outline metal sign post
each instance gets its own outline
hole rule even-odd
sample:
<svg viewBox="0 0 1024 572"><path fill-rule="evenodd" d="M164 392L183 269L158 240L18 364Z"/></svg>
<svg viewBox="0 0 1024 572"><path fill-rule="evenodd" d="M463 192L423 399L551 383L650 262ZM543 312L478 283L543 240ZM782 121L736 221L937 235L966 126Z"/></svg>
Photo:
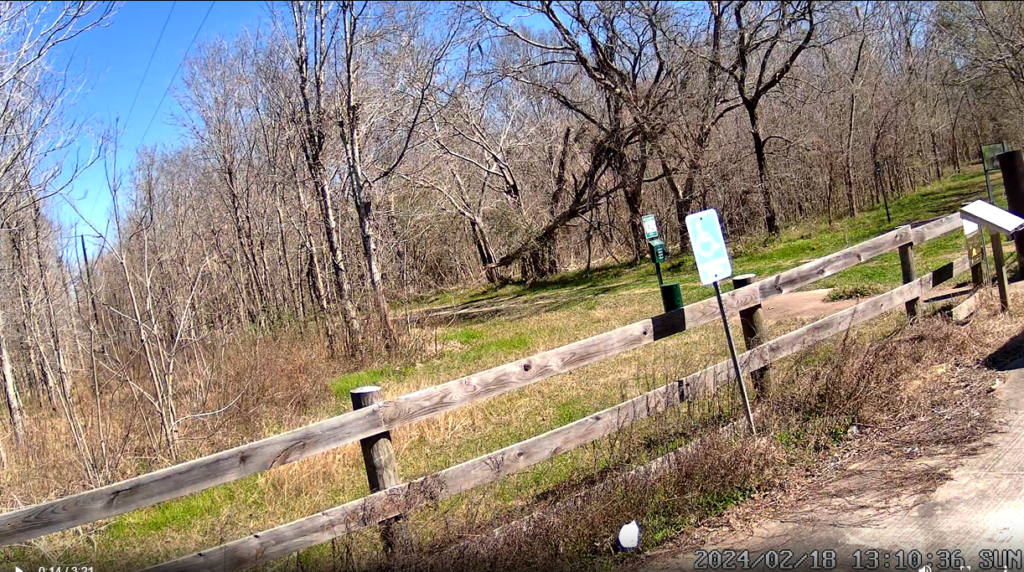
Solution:
<svg viewBox="0 0 1024 572"><path fill-rule="evenodd" d="M748 397L743 380L742 374L721 295L720 281L732 275L731 263L722 232L717 211L712 209L688 215L685 221L702 284L714 286L733 366L751 433L756 436L756 430Z"/></svg>
<svg viewBox="0 0 1024 572"><path fill-rule="evenodd" d="M740 392L744 405L746 414L752 435L756 435L756 430L753 419L748 397L743 380L734 343L728 323L728 319L726 314L721 296L719 281L713 283L725 331L727 342Z"/></svg>
<svg viewBox="0 0 1024 572"><path fill-rule="evenodd" d="M665 284L660 265L668 260L668 251L666 245L659 238L655 215L649 214L642 217L642 226L648 243L651 260L654 262L664 309L666 313L683 308L683 302L680 287L678 283Z"/></svg>

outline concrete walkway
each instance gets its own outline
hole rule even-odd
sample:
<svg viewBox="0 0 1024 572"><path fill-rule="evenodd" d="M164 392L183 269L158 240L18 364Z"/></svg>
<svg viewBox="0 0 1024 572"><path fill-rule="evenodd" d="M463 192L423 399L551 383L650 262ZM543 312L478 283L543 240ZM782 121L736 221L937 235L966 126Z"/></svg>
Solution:
<svg viewBox="0 0 1024 572"><path fill-rule="evenodd" d="M1024 570L1024 357L1000 374L998 417L998 430L986 440L991 445L952 472L952 479L940 485L934 493L919 498L883 499L869 487L846 497L840 492L820 506L795 508L744 533L733 533L703 550L749 551L749 565L734 560L734 570L813 570L813 551L817 551L818 569L853 570L857 563L855 552L860 550L860 569L895 570L920 570L930 563L932 570ZM724 563L705 558L698 563L693 553L667 553L652 557L640 569L661 571L702 569L726 569ZM823 561L824 550L835 550L836 563ZM880 484L885 478L885 466L873 469ZM792 556L787 567L782 564L789 552ZM794 566L806 553L807 557L800 566ZM764 554L757 567L752 564ZM911 552L918 551L920 561Z"/></svg>

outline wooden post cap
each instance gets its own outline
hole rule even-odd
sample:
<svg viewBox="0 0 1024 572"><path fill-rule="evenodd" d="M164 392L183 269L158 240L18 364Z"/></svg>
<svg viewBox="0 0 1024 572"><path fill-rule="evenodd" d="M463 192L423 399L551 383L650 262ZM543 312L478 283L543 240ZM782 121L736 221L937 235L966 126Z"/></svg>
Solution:
<svg viewBox="0 0 1024 572"><path fill-rule="evenodd" d="M732 279L734 288L739 288L747 286L752 283L756 281L757 275L752 273L746 273L748 274L735 275Z"/></svg>
<svg viewBox="0 0 1024 572"><path fill-rule="evenodd" d="M360 394L380 392L382 388L378 386L374 386L364 386L353 389L350 393L355 394Z"/></svg>
<svg viewBox="0 0 1024 572"><path fill-rule="evenodd" d="M382 389L378 386L363 386L350 391L350 395L352 402L353 410L361 409L382 401Z"/></svg>

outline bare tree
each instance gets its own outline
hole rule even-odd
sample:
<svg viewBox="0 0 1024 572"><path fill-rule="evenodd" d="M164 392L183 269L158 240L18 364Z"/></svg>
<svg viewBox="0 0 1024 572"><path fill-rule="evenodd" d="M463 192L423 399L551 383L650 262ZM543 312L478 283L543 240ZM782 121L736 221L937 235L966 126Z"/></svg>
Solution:
<svg viewBox="0 0 1024 572"><path fill-rule="evenodd" d="M766 145L773 137L763 135L759 108L766 95L779 86L792 69L798 58L810 46L814 37L816 8L813 0L793 2L749 2L742 0L726 5L731 9L733 26L728 29L735 57L717 64L733 79L736 90L736 106L741 106L747 114L758 173L758 191L762 205L764 226L769 234L778 235L780 231L773 193L770 184L767 160Z"/></svg>
<svg viewBox="0 0 1024 572"><path fill-rule="evenodd" d="M386 345L393 346L397 339L387 302L377 248L378 241L373 200L376 188L388 183L405 159L421 125L433 113L434 87L440 69L450 53L460 29L459 21L454 22L434 45L426 45L421 28L428 20L424 4L410 4L386 7L371 2L344 2L340 5L341 33L341 52L335 60L335 79L338 85L338 124L346 165L346 181L354 202L371 296L382 326Z"/></svg>
<svg viewBox="0 0 1024 572"><path fill-rule="evenodd" d="M311 3L296 1L291 3L291 11L294 27L293 63L301 105L298 116L301 127L301 145L309 178L319 200L325 235L334 272L335 284L342 308L342 313L350 337L351 347L359 348L362 342L363 324L357 313L350 281L343 256L328 170L324 163L330 120L326 103L327 98L326 71L337 42L341 20L333 13L329 4L319 0Z"/></svg>
<svg viewBox="0 0 1024 572"><path fill-rule="evenodd" d="M580 0L571 2L511 2L528 14L542 17L555 31L550 37L541 37L507 22L483 5L477 7L481 16L498 31L523 43L529 49L522 61L503 63L503 73L516 81L533 86L555 100L596 130L600 142L593 147L597 159L605 154L625 199L634 258L638 261L646 251L641 223L643 184L648 181L648 163L666 130L666 115L678 84L669 80L676 71L666 59L667 41L663 31L675 14L669 5L653 2L592 4ZM598 105L578 91L573 81L587 79L593 94L599 94ZM566 222L586 211L579 204L553 218ZM541 73L548 68L563 70L560 74Z"/></svg>
<svg viewBox="0 0 1024 572"><path fill-rule="evenodd" d="M74 92L63 75L48 66L48 57L56 47L103 23L114 12L112 3L75 2L36 7L30 3L6 3L0 6L0 232L10 231L9 223L19 212L38 203L62 189L60 185L47 186L29 183L29 175L66 148L77 127L68 123L64 112ZM24 414L11 365L11 357L5 340L3 311L0 307L0 368L11 421L16 439L21 440L25 430ZM55 179L52 175L40 178L51 182Z"/></svg>

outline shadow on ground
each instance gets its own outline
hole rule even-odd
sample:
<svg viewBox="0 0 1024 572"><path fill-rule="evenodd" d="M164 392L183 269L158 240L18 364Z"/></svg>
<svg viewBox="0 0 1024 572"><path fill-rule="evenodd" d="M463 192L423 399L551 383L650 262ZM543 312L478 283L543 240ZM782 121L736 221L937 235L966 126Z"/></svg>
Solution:
<svg viewBox="0 0 1024 572"><path fill-rule="evenodd" d="M994 352L987 356L983 363L985 367L999 371L1007 371L1019 369L1024 369L1024 339L1024 331L1009 340Z"/></svg>

